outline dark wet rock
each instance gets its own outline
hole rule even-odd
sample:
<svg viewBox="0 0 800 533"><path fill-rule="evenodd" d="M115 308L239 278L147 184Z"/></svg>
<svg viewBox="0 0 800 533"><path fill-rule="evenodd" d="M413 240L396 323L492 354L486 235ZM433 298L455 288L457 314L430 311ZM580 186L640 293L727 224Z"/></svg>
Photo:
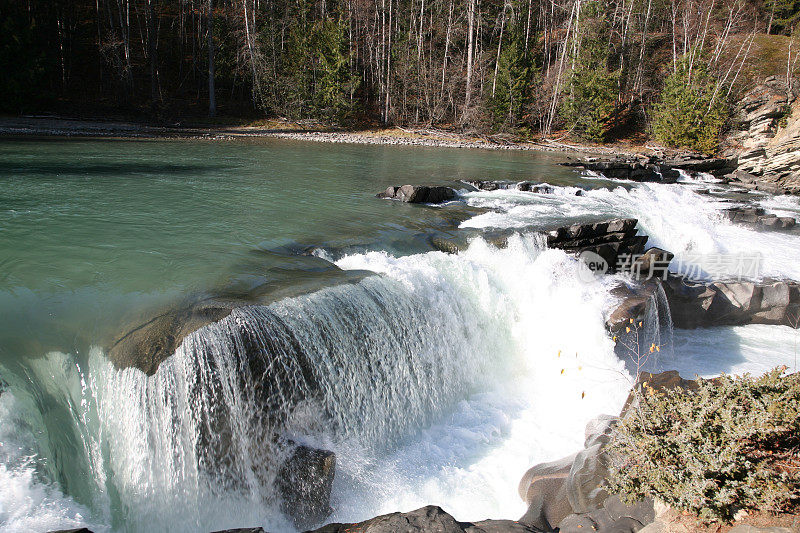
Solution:
<svg viewBox="0 0 800 533"><path fill-rule="evenodd" d="M570 161L562 164L566 166L581 167L591 171L600 173L607 178L612 179L642 182L652 182L675 183L681 175L676 170L662 163L654 156L619 157L605 158L590 157L575 161Z"/></svg>
<svg viewBox="0 0 800 533"><path fill-rule="evenodd" d="M439 186L415 185L404 185L399 187L389 187L384 191L376 195L378 198L393 199L409 203L418 203L437 204L452 200L457 196L455 190L449 187Z"/></svg>
<svg viewBox="0 0 800 533"><path fill-rule="evenodd" d="M585 251L591 251L601 256L613 271L618 263L619 257L624 254L641 254L648 237L636 235L637 219L613 219L605 221L571 225L547 231L545 237L550 248L560 249L577 255ZM450 253L454 253L465 248L467 244L466 239L449 238L437 236L430 239L431 246L435 249ZM521 231L518 229L484 231L480 235L486 242L501 248L505 247L510 236Z"/></svg>
<svg viewBox="0 0 800 533"><path fill-rule="evenodd" d="M742 224L761 229L773 229L777 230L784 229L790 229L796 225L796 220L791 217L779 217L773 214L766 214L764 208L756 207L736 206L722 211L724 217L734 223Z"/></svg>
<svg viewBox="0 0 800 533"><path fill-rule="evenodd" d="M683 155L670 158L664 160L662 164L673 169L679 169L691 173L703 172L704 173L709 173L713 175L722 175L731 172L736 168L733 162L726 158L721 158L707 157L700 154L685 154Z"/></svg>
<svg viewBox="0 0 800 533"><path fill-rule="evenodd" d="M304 529L320 523L332 513L330 498L335 471L336 457L333 452L314 448L304 445L299 445L292 450L291 454L281 467L277 477L277 486L283 500L283 510L285 514L291 517L298 529Z"/></svg>
<svg viewBox="0 0 800 533"><path fill-rule="evenodd" d="M516 184L511 182L494 181L486 180L465 180L464 183L468 184L477 190L488 191L493 191L501 189L512 189L516 187Z"/></svg>
<svg viewBox="0 0 800 533"><path fill-rule="evenodd" d="M653 155L619 156L608 158L589 157L582 160L563 163L563 165L581 167L601 174L610 179L627 180L639 182L649 182L676 183L681 176L680 170L690 174L703 173L709 173L716 176L721 176L735 171L735 162L726 158L715 158L693 153L682 153L663 158Z"/></svg>
<svg viewBox="0 0 800 533"><path fill-rule="evenodd" d="M65 529L49 531L48 533L93 533L90 529L84 527L80 528Z"/></svg>
<svg viewBox="0 0 800 533"><path fill-rule="evenodd" d="M246 527L244 528L237 528L221 530L215 531L210 533L266 533L262 527Z"/></svg>
<svg viewBox="0 0 800 533"><path fill-rule="evenodd" d="M648 237L636 235L637 219L613 219L606 221L573 225L552 230L547 233L547 242L549 247L558 249L577 254L588 251L592 252L603 258L608 266L608 272L614 272L621 258L642 253Z"/></svg>
<svg viewBox="0 0 800 533"><path fill-rule="evenodd" d="M704 282L692 281L680 276L670 275L663 285L675 327L690 329L705 327L753 324L789 325L796 328L800 311L800 286L794 281L777 280L760 282L746 281L726 281Z"/></svg>
<svg viewBox="0 0 800 533"><path fill-rule="evenodd" d="M363 522L346 524L338 523L329 524L317 529L313 533L446 533L532 533L536 530L524 524L509 520L488 520L474 523L460 522L437 506L427 506L416 510L405 513L392 513L379 516Z"/></svg>
<svg viewBox="0 0 800 533"><path fill-rule="evenodd" d="M548 232L548 244L565 243L577 239L586 239L608 234L621 232L627 233L635 229L638 222L636 219L613 219L607 221L577 224L558 228ZM577 245L577 243L569 245Z"/></svg>
<svg viewBox="0 0 800 533"><path fill-rule="evenodd" d="M553 194L556 188L548 184L540 183L536 183L528 181L517 182L499 181L477 180L465 180L464 183L479 191L512 190L516 190L524 192L530 192L540 194Z"/></svg>

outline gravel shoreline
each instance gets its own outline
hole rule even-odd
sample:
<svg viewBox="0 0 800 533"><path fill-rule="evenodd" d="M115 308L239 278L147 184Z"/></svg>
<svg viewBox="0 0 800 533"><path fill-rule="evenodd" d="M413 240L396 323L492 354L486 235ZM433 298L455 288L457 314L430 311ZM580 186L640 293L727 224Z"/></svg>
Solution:
<svg viewBox="0 0 800 533"><path fill-rule="evenodd" d="M528 151L567 152L601 155L642 153L651 151L643 146L597 146L559 143L551 140L536 142L513 142L486 136L478 137L454 133L419 129L402 129L398 128L373 131L338 132L334 131L294 131L290 129L272 129L263 127L243 126L199 127L177 125L171 126L154 126L127 122L72 119L47 117L0 117L0 138L41 137L147 139L189 139L230 140L246 138L275 138L298 141L399 146L418 146L444 148Z"/></svg>

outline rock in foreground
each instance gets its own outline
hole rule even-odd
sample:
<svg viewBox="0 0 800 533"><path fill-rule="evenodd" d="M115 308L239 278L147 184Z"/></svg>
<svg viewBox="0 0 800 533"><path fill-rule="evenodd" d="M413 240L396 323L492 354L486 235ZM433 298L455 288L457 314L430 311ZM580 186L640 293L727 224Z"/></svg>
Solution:
<svg viewBox="0 0 800 533"><path fill-rule="evenodd" d="M532 533L538 530L521 523L509 520L488 520L474 523L457 521L449 514L437 506L428 506L406 513L392 513L376 517L363 522L346 524L338 523L329 524L313 531L313 533L423 533Z"/></svg>

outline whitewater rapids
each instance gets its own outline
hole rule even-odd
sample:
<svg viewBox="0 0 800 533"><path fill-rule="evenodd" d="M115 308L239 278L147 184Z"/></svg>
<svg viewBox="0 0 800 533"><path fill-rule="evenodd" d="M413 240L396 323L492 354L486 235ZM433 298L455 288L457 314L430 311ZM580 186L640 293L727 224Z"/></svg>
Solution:
<svg viewBox="0 0 800 533"><path fill-rule="evenodd" d="M280 514L269 461L280 460L265 453L272 431L251 391L278 378L284 385L273 406L285 420L280 430L288 437L336 451L337 471L333 493L334 521L358 521L382 513L438 504L460 520L520 517L525 509L515 489L521 476L530 465L566 456L582 446L584 424L596 415L619 413L633 379L604 328L613 278L580 282L577 261L558 250L547 250L540 236L522 231L501 250L478 238L459 254L435 252L398 257L381 252L326 257L342 268L376 273L358 283L335 286L267 306L238 308L227 318L198 330L150 377L134 369L116 370L97 347L85 360L72 353L50 352L31 363L24 376L0 367L6 385L0 399L0 524L6 532L87 526L96 531L199 531L260 525L271 531L292 531L291 523ZM643 185L631 189L595 190L578 197L563 188L548 196L509 191L464 194L467 204L496 209L466 221L464 227L524 228L532 223L605 215L637 217L652 242L681 256L755 248L764 255L764 274L800 278L800 251L795 234L761 234L723 222L717 204L681 186ZM749 326L704 332L675 332L675 357L658 362L664 368L676 367L687 377L730 371L761 372L779 363L796 366L796 331L783 327ZM236 355L247 339L259 339L270 368L256 376ZM226 438L214 441L215 418L224 413ZM228 461L213 462L213 445L226 446Z"/></svg>

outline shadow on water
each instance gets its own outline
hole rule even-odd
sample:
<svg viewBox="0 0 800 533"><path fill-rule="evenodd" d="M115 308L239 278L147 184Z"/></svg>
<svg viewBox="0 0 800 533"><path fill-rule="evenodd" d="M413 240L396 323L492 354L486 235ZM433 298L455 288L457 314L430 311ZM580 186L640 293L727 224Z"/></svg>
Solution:
<svg viewBox="0 0 800 533"><path fill-rule="evenodd" d="M157 176L165 174L180 175L194 175L199 173L224 170L231 167L217 164L174 164L136 161L95 164L73 162L69 163L61 161L57 163L27 162L19 161L0 161L0 176L5 175L11 177L15 174L32 174L41 177L48 177L52 175L76 175L119 176L139 174L151 174Z"/></svg>

